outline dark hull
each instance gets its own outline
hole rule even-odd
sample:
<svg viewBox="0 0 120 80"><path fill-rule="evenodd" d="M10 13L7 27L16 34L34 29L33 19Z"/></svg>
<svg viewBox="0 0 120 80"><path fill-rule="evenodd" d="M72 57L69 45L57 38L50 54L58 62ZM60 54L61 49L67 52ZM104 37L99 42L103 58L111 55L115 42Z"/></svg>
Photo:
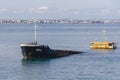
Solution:
<svg viewBox="0 0 120 80"><path fill-rule="evenodd" d="M53 58L67 56L73 54L79 54L80 52L81 51L77 51L63 50L57 50L51 49L47 46L21 46L23 56L25 57L23 58Z"/></svg>

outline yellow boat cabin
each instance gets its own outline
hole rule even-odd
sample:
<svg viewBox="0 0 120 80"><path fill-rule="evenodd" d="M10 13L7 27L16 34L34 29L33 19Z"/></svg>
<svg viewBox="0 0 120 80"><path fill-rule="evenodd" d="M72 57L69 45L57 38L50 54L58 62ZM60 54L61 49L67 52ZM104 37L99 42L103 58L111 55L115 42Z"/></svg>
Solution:
<svg viewBox="0 0 120 80"><path fill-rule="evenodd" d="M95 49L115 49L116 48L116 44L113 42L104 42L100 41L102 42L92 42L90 48Z"/></svg>

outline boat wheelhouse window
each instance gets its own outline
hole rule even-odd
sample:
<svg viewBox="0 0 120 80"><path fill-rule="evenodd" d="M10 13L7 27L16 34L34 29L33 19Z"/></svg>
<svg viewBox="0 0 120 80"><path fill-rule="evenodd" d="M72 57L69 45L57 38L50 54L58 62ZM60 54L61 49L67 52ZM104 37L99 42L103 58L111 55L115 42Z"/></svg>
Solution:
<svg viewBox="0 0 120 80"><path fill-rule="evenodd" d="M110 43L109 46L112 46L114 44Z"/></svg>

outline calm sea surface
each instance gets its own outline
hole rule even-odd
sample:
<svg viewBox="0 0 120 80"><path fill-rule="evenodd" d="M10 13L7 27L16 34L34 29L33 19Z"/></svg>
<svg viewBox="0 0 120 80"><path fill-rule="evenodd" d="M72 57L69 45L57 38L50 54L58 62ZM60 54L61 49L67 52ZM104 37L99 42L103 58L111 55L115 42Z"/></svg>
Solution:
<svg viewBox="0 0 120 80"><path fill-rule="evenodd" d="M33 41L34 25L35 24L0 24L0 80L120 80L120 45L119 47L120 41L120 24L105 24L107 25L99 24L48 24L40 24L38 25L37 38L39 43L41 44L45 44L49 45L50 48L58 49L62 49L73 50L83 51L85 53L77 54L65 57L52 59L38 59L24 60L22 55L21 50L19 45L22 43L28 43ZM118 43L118 48L114 50L91 50L89 47L91 42L95 40L101 40L102 38L102 31L105 25L106 29L106 36L109 41L113 41Z"/></svg>

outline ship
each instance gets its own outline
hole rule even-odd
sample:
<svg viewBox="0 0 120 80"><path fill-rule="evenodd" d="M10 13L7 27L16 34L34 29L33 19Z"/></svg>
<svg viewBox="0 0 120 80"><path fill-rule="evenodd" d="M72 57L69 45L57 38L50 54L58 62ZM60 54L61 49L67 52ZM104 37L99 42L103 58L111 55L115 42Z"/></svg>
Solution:
<svg viewBox="0 0 120 80"><path fill-rule="evenodd" d="M93 49L116 49L117 47L117 46L116 42L110 41L109 42L105 36L106 32L105 27L104 25L103 32L103 39L101 41L97 41L91 42L90 48Z"/></svg>
<svg viewBox="0 0 120 80"><path fill-rule="evenodd" d="M102 41L98 41L100 42L91 42L91 44L90 48L95 49L116 49L117 47L115 42Z"/></svg>
<svg viewBox="0 0 120 80"><path fill-rule="evenodd" d="M67 50L52 49L47 45L38 44L36 35L37 33L37 28L36 30L37 27L35 23L34 29L35 27L34 32L34 41L31 43L24 43L20 45L22 52L23 57L26 58L55 58L59 57L68 56L72 54L77 54L81 53L81 51Z"/></svg>

